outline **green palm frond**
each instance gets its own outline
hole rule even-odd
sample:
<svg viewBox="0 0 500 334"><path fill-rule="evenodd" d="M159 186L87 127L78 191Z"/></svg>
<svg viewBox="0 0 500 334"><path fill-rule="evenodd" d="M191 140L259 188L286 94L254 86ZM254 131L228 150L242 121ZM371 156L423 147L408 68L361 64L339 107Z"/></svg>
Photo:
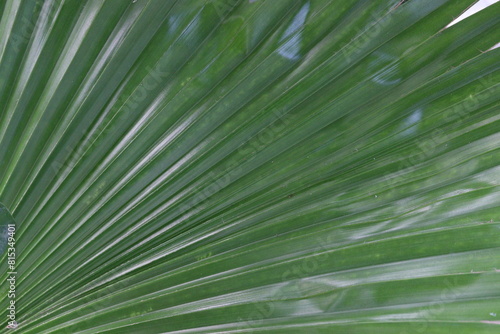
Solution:
<svg viewBox="0 0 500 334"><path fill-rule="evenodd" d="M0 3L0 160L0 304L6 315L0 333L205 333L306 333L401 334L420 333L491 334L500 332L500 112L500 49L494 49L500 28L500 2L448 28L448 24L472 5L474 0L84 0L6 0ZM15 267L9 268L9 232L15 224ZM15 301L15 321L8 318L10 302ZM8 294L15 280L15 297Z"/></svg>

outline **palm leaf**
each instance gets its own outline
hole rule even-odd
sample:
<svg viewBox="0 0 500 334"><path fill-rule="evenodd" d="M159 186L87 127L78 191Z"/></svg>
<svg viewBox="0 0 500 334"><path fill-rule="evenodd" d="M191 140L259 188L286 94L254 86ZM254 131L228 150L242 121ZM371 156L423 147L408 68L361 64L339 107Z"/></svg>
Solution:
<svg viewBox="0 0 500 334"><path fill-rule="evenodd" d="M498 41L500 3L494 5L448 28L448 24L473 4L473 0L329 0L188 1L136 0L6 0L0 4L0 193L1 245L8 243L7 224L16 224L15 299L9 297L8 252L2 247L0 300L4 311L14 299L18 333L498 333L500 311L500 235L498 219L500 196L499 49L491 49Z"/></svg>

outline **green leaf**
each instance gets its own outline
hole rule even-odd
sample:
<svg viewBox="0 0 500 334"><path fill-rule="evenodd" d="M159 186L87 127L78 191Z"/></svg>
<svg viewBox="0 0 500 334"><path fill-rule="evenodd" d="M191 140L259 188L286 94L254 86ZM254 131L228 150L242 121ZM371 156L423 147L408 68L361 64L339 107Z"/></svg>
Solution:
<svg viewBox="0 0 500 334"><path fill-rule="evenodd" d="M500 50L492 48L498 41L500 2L448 28L448 24L473 4L473 0L244 0L43 0L6 0L0 4L0 200L0 246L9 241L6 226L15 220L15 297L10 296L9 252L1 251L0 306L8 314L7 306L15 300L16 333L398 333L498 333L500 326L500 115Z"/></svg>

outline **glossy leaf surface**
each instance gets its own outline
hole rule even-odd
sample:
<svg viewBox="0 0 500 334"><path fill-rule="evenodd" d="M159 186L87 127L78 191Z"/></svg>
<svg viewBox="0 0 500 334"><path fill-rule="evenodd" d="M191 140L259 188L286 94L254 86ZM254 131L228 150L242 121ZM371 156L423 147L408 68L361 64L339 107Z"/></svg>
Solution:
<svg viewBox="0 0 500 334"><path fill-rule="evenodd" d="M243 0L105 0L5 0L0 7L0 200L16 220L16 319L19 333L416 333L498 333L500 329L500 112L500 50L490 48L498 42L500 3L494 5L446 29L447 25L475 2L471 0ZM7 252L1 254L0 298L2 310L7 308Z"/></svg>

